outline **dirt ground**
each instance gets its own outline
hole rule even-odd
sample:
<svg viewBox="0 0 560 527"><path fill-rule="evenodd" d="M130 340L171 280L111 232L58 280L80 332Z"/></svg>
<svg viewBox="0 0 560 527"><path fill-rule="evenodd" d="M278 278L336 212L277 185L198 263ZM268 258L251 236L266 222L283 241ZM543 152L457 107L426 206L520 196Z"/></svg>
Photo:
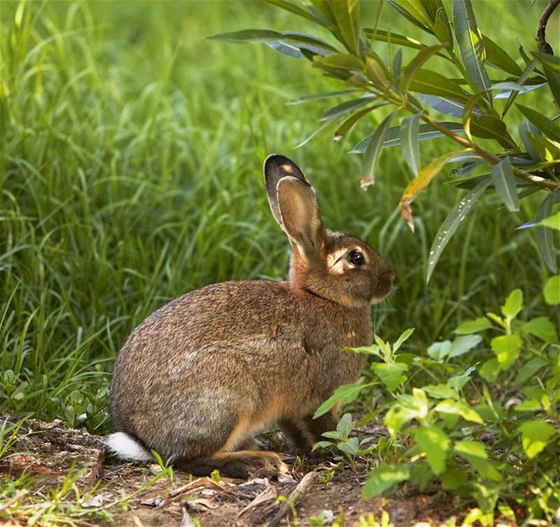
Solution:
<svg viewBox="0 0 560 527"><path fill-rule="evenodd" d="M177 469L171 474L163 473L158 465L144 466L129 464L116 464L105 456L103 438L80 430L65 428L60 421L46 422L30 419L21 427L15 440L0 460L0 475L15 480L23 474L31 475L33 483L28 491L0 504L0 525L25 526L34 509L26 505L48 500L53 489L60 488L69 470L74 470L76 477L75 485L81 501L75 522L87 525L159 526L190 527L198 524L204 527L299 525L304 526L331 525L335 522L343 526L374 525L366 520L370 514L379 521L383 514L396 526L448 524L449 518L458 513L461 517L466 511L457 511L457 501L435 489L422 495L406 484L390 497L363 501L360 492L366 478L364 470L342 470L331 460L295 464L291 476L278 481L256 478L248 481L225 479L215 481L210 478L193 478ZM64 499L76 502L76 493L71 490ZM0 422L16 422L12 417L0 415ZM113 523L103 514L106 510L111 515Z"/></svg>

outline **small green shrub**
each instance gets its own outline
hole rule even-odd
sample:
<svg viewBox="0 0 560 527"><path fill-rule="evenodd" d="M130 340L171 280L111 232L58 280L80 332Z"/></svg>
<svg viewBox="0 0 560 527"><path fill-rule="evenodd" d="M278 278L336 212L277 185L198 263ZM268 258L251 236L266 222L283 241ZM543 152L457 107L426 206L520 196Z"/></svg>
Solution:
<svg viewBox="0 0 560 527"><path fill-rule="evenodd" d="M425 356L418 356L402 351L402 345L413 333L409 329L392 345L377 337L375 345L354 350L372 356L367 381L364 377L358 384L340 387L316 413L320 415L339 402L350 402L366 389L382 390L381 404L368 419L382 419L391 436L377 462L363 490L363 497L370 498L388 491L406 480L423 488L434 478L439 479L442 488L477 504L465 520L468 525L476 520L486 525L492 524L496 507L503 515L513 514L512 504L533 518L542 518L552 522L560 512L560 438L559 419L560 397L560 344L556 324L547 317L538 317L528 320L519 319L524 307L522 290L516 288L507 298L499 313L488 313L476 319L463 322L456 330L453 340L439 341L428 347ZM560 304L558 279L555 275L545 286L545 302L553 305ZM349 431L342 437L339 430L331 435L346 445L350 442ZM348 414L341 419L348 425Z"/></svg>

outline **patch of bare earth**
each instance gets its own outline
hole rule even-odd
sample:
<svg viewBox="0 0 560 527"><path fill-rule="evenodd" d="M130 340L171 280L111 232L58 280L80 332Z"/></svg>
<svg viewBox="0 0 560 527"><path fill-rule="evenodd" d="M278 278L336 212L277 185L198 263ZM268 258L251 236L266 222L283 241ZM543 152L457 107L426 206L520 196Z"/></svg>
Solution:
<svg viewBox="0 0 560 527"><path fill-rule="evenodd" d="M342 471L329 461L299 463L292 471L292 476L278 481L256 478L247 481L224 478L218 482L208 478L194 478L176 469L171 478L161 474L154 482L154 477L161 469L157 466L141 466L130 464L114 464L105 456L103 437L93 435L81 430L65 428L60 421L46 422L30 419L20 429L8 452L0 461L0 476L16 479L25 473L33 478L29 490L0 505L0 524L19 526L27 523L31 509L24 506L47 500L52 489L59 487L71 469L75 474L75 485L79 491L82 513L91 509L91 515L77 517L76 523L105 526L111 523L99 513L104 510L110 514L114 525L147 526L193 526L197 520L202 527L300 525L330 525L337 520L345 526L359 525L361 516L373 515L377 520L386 511L396 526L409 526L419 522L435 525L442 524L457 512L457 503L450 497L437 491L420 494L407 484L390 497L364 501L361 497L361 490L366 478L364 467L358 466L356 472ZM16 422L12 417L0 414L0 422ZM66 500L77 500L77 494L70 492Z"/></svg>

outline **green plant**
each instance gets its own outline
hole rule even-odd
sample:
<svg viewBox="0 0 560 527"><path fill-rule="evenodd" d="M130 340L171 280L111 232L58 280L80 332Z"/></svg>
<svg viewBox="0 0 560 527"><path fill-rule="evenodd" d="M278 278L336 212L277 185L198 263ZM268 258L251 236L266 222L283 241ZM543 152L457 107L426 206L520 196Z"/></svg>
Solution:
<svg viewBox="0 0 560 527"><path fill-rule="evenodd" d="M350 465L352 470L356 470L356 458L370 452L372 447L365 446L372 441L369 437L361 440L350 435L354 429L356 424L349 412L342 416L337 425L336 430L323 433L322 436L334 441L324 440L316 442L313 447L313 451L333 447L341 453L343 457Z"/></svg>
<svg viewBox="0 0 560 527"><path fill-rule="evenodd" d="M349 386L339 388L318 413L341 401L348 401L348 394L356 395L367 387L377 386L384 391L384 403L370 418L381 416L392 438L391 455L385 456L371 472L363 491L364 498L369 498L389 491L402 482L409 481L423 488L434 478L439 479L442 488L478 504L464 520L469 525L476 521L486 525L492 524L496 510L503 515L514 515L513 504L531 517L553 521L560 510L560 468L557 461L560 455L560 345L555 323L548 317L542 316L523 321L518 318L524 307L522 290L516 289L508 296L499 314L489 312L477 319L465 321L457 328L454 340L440 341L428 347L425 357L400 352L402 344L413 332L408 329L392 346L378 337L375 346L360 348L355 352L370 354L373 360L371 365L372 381L357 384L353 393ZM551 305L560 305L560 292L556 275L545 284L545 302Z"/></svg>
<svg viewBox="0 0 560 527"><path fill-rule="evenodd" d="M212 39L230 42L262 42L288 56L307 59L312 67L343 84L347 90L306 96L298 102L342 96L347 99L323 113L321 126L311 137L330 129L336 142L342 139L359 122L372 124L372 116L387 112L374 131L353 148L351 152L364 154L362 169L362 188L376 181L378 161L382 148L399 145L412 177L402 193L398 208L410 228L414 231L411 203L448 163L459 163L451 181L468 190L443 222L434 239L427 262L428 281L443 250L458 227L485 191L492 187L508 212L519 211L521 200L538 191L545 195L530 227L552 214L553 206L560 201L560 126L555 122L554 109L560 106L560 60L551 54L550 47L526 51L523 44L519 49L519 58L514 58L497 42L479 30L471 0L452 0L452 17L442 0L387 0L398 15L423 32L422 41L379 27L384 2L378 2L375 27L363 27L359 0L314 0L301 4L280 0L262 0L301 18L319 34L329 35L329 40L301 32L252 29L215 35ZM418 142L442 137L449 139L456 147L434 160L421 164ZM557 269L552 233L541 226L536 226L535 238L545 264L554 273ZM532 100L524 96L536 90L541 97ZM517 102L525 97L525 105Z"/></svg>

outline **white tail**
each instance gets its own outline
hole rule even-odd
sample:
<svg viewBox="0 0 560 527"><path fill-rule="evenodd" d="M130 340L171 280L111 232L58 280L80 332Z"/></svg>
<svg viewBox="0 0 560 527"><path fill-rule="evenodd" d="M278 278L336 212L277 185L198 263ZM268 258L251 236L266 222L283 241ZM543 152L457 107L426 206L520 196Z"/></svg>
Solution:
<svg viewBox="0 0 560 527"><path fill-rule="evenodd" d="M154 459L150 452L139 442L131 436L122 432L116 432L108 436L106 440L106 445L109 450L118 457L122 459L141 461L153 461Z"/></svg>

